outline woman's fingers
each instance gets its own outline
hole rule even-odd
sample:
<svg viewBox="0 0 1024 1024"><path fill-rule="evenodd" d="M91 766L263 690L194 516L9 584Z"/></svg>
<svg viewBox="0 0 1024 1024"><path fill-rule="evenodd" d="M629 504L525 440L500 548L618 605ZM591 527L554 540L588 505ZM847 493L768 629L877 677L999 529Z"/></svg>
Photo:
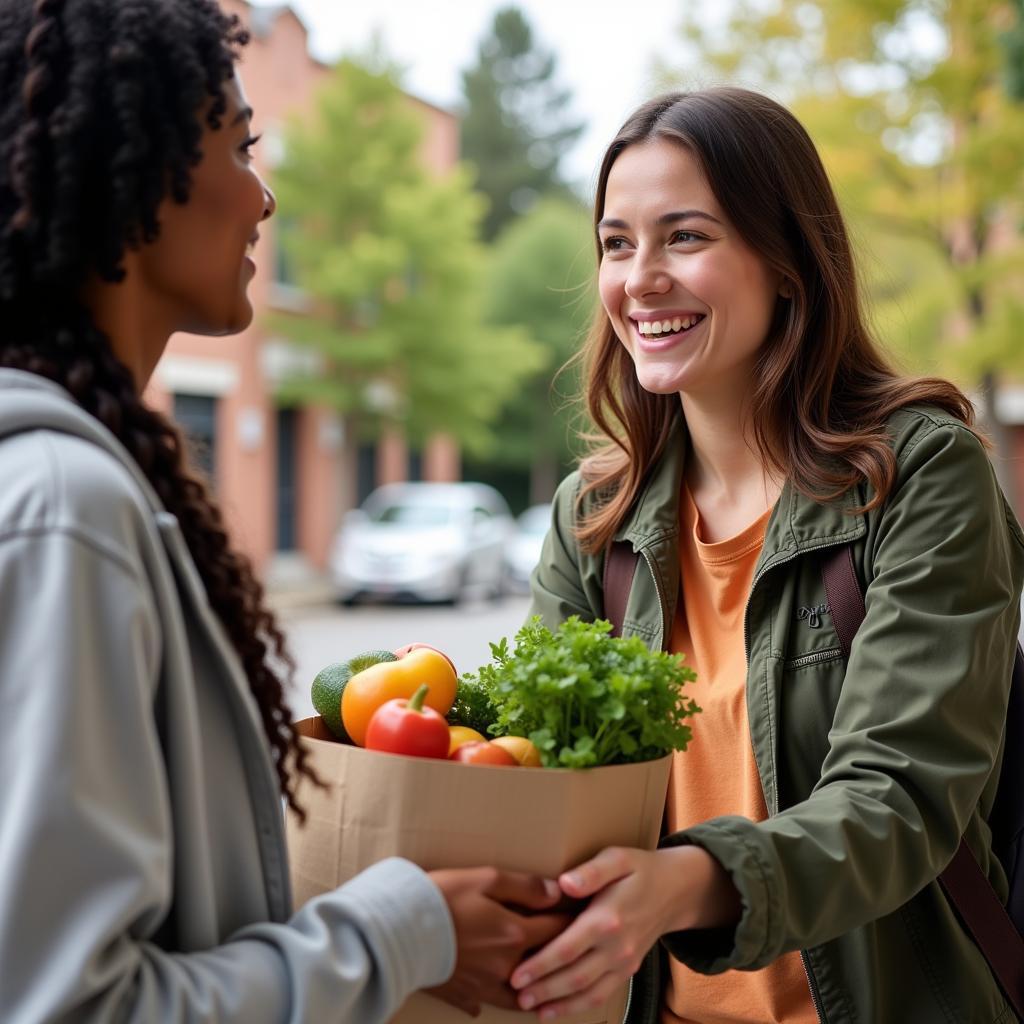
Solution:
<svg viewBox="0 0 1024 1024"><path fill-rule="evenodd" d="M631 873L634 869L633 851L627 848L609 847L590 860L561 875L559 879L559 885L566 894L574 898L583 898L591 896L613 882Z"/></svg>
<svg viewBox="0 0 1024 1024"><path fill-rule="evenodd" d="M601 944L602 939L613 933L617 926L614 915L608 913L602 908L591 908L579 916L571 925L534 955L526 960L513 972L510 981L513 988L522 989L574 963Z"/></svg>
<svg viewBox="0 0 1024 1024"><path fill-rule="evenodd" d="M622 979L613 974L608 973L599 978L589 989L573 996L557 1000L555 1002L540 1006L539 1015L540 1020L545 1022L569 1015L595 1009L606 1003L623 983Z"/></svg>
<svg viewBox="0 0 1024 1024"><path fill-rule="evenodd" d="M524 1010L529 1010L588 992L594 984L607 974L607 957L603 950L594 950L564 968L546 976L535 984L520 992L518 996L519 1007Z"/></svg>

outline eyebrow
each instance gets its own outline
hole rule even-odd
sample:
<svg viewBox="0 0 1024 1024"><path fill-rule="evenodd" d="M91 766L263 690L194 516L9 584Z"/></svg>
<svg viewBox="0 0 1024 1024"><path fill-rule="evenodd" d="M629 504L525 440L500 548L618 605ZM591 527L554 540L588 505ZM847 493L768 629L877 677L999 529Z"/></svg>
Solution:
<svg viewBox="0 0 1024 1024"><path fill-rule="evenodd" d="M669 212L658 217L657 221L658 225L667 225L698 218L707 220L721 225L722 222L713 216L701 210L691 209L687 210ZM626 229L629 225L623 220L615 218L603 218L598 224L598 228L609 228Z"/></svg>
<svg viewBox="0 0 1024 1024"><path fill-rule="evenodd" d="M240 110L232 122L232 126L236 125L246 119L252 119L254 112L252 108L248 106Z"/></svg>

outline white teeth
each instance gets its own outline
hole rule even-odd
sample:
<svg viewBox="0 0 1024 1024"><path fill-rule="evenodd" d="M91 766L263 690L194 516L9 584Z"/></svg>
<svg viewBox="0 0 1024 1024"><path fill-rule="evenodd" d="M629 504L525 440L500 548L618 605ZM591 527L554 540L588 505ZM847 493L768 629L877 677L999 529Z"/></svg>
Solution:
<svg viewBox="0 0 1024 1024"><path fill-rule="evenodd" d="M656 335L671 332L677 332L681 330L686 330L698 323L700 319L699 315L685 317L677 317L670 320L636 321L640 335Z"/></svg>

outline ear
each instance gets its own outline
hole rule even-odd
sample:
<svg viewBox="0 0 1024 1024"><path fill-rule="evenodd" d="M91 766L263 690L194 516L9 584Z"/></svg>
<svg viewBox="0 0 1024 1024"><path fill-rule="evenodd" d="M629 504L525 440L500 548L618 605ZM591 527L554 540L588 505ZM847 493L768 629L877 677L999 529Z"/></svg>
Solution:
<svg viewBox="0 0 1024 1024"><path fill-rule="evenodd" d="M785 299L789 299L793 297L793 289L792 282L788 279L783 279L779 287L778 292L779 296Z"/></svg>

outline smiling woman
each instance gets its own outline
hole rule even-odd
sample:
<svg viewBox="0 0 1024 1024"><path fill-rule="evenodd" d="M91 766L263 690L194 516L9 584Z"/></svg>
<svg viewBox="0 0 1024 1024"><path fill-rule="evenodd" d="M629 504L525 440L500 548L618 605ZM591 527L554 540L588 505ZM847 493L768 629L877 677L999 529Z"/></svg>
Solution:
<svg viewBox="0 0 1024 1024"><path fill-rule="evenodd" d="M645 391L657 394L700 394L710 387L733 390L745 387L762 341L768 331L780 292L781 274L770 269L727 220L695 157L685 148L662 138L629 147L612 166L606 185L605 213L597 227L603 255L599 280L600 296L614 329L633 360L638 382Z"/></svg>
<svg viewBox="0 0 1024 1024"><path fill-rule="evenodd" d="M553 630L567 617L604 618L618 606L621 631L683 655L698 675L686 694L701 706L690 747L675 755L661 850L607 849L559 879L564 893L587 907L565 932L515 971L521 1006L550 1019L597 1004L634 973L631 1024L813 1024L818 1021L1006 1020L1012 1013L984 958L951 911L938 877L963 841L977 887L1005 903L1008 882L986 822L997 792L1024 571L1024 536L1000 492L968 399L949 381L904 378L891 367L865 327L846 227L818 153L794 115L763 95L728 88L659 97L634 112L607 150L599 173L594 214L600 306L584 349L587 405L598 430L594 449L561 486L533 585L533 613ZM866 613L852 645L839 638L827 575L837 563L856 576ZM609 564L631 568L621 588L604 593Z"/></svg>

